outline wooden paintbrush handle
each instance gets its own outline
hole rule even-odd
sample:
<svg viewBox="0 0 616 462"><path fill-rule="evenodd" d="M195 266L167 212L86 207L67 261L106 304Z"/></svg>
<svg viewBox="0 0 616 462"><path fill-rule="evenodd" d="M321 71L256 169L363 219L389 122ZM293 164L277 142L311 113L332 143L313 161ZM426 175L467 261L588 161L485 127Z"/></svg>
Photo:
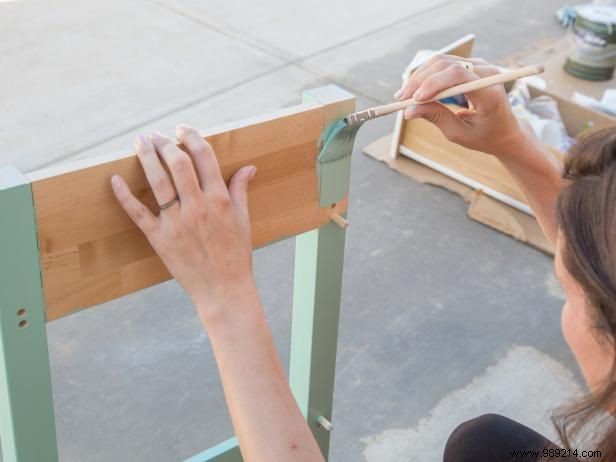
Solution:
<svg viewBox="0 0 616 462"><path fill-rule="evenodd" d="M429 100L417 102L411 98L406 100L379 106L372 108L375 112L375 117L378 117L402 110L413 105L423 104L443 99L449 97L467 93L491 86L497 84L501 84L532 75L540 74L544 72L544 65L532 65L498 74L472 81L449 88L439 93Z"/></svg>

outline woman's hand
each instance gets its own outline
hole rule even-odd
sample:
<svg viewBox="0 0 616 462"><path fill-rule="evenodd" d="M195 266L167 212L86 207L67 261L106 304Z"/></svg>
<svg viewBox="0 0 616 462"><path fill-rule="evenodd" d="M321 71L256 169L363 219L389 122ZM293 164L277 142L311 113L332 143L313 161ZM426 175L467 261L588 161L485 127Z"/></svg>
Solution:
<svg viewBox="0 0 616 462"><path fill-rule="evenodd" d="M188 153L179 149L171 139L153 133L149 138L140 135L135 142L136 152L157 201L161 205L179 199L156 216L136 198L122 178L116 175L111 180L114 193L121 205L145 235L170 272L190 295L204 323L220 314L225 305L233 306L245 297L257 297L252 268L252 250L246 188L256 172L255 166L242 167L232 178L228 188L223 180L217 159L211 147L195 129L180 124L175 131Z"/></svg>
<svg viewBox="0 0 616 462"><path fill-rule="evenodd" d="M438 102L422 104L406 109L404 114L407 119L423 118L435 124L449 140L466 147L499 156L513 154L528 135L521 127L511 110L503 85L494 85L489 87L466 94L470 107L454 112ZM482 59L463 59L457 56L437 55L418 68L394 96L399 99L407 99L412 97L419 101L429 100L441 91L457 85L499 73L499 70ZM460 65L460 61L473 63L473 72Z"/></svg>

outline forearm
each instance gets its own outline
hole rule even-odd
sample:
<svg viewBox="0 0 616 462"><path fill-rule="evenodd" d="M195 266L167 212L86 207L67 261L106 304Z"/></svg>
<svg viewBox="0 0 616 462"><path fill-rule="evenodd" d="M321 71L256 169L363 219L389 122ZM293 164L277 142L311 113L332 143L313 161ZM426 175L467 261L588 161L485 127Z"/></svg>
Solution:
<svg viewBox="0 0 616 462"><path fill-rule="evenodd" d="M251 461L323 461L322 454L297 405L286 378L256 291L255 295L242 300L226 310L216 319L203 320L212 344L232 421L244 460ZM233 313L225 318L224 312Z"/></svg>
<svg viewBox="0 0 616 462"><path fill-rule="evenodd" d="M524 134L514 143L500 154L496 156L510 173L522 191L535 215L544 233L552 243L555 244L558 226L556 216L556 203L558 195L563 186L560 163L550 152L534 135Z"/></svg>

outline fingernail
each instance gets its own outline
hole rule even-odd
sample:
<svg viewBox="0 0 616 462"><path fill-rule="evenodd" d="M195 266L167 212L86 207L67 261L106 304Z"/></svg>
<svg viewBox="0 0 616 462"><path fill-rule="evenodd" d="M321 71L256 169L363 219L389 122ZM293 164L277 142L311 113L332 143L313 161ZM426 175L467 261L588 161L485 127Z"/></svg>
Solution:
<svg viewBox="0 0 616 462"><path fill-rule="evenodd" d="M149 137L152 140L161 139L162 137L162 135L158 132L155 131L150 134Z"/></svg>
<svg viewBox="0 0 616 462"><path fill-rule="evenodd" d="M416 107L416 105L412 105L408 107L407 107L404 112L404 117L405 119L409 119L414 116L414 110Z"/></svg>
<svg viewBox="0 0 616 462"><path fill-rule="evenodd" d="M257 168L253 166L252 170L249 175L249 181L253 179L257 172Z"/></svg>
<svg viewBox="0 0 616 462"><path fill-rule="evenodd" d="M400 99L401 95L402 96L404 89L402 88L400 89L393 95L395 99Z"/></svg>
<svg viewBox="0 0 616 462"><path fill-rule="evenodd" d="M119 188L121 185L121 181L119 176L118 175L114 175L113 177L112 175L111 181L112 187L117 188Z"/></svg>
<svg viewBox="0 0 616 462"><path fill-rule="evenodd" d="M135 147L137 148L144 145L148 142L147 137L146 138L143 134L139 134L135 140Z"/></svg>

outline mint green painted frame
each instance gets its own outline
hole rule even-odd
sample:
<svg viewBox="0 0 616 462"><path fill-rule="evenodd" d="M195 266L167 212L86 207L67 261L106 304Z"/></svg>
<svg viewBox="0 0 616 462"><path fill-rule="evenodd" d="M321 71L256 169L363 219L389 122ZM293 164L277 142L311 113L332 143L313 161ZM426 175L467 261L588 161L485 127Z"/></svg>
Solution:
<svg viewBox="0 0 616 462"><path fill-rule="evenodd" d="M0 241L0 376L0 437L4 462L57 462L58 458L44 306L32 190L28 179L11 166L0 167L0 227L3 237ZM329 452L330 432L318 420L331 422L345 238L345 230L330 222L319 228L296 236L293 312L291 342L290 385L326 460ZM327 206L344 199L348 192L352 143L336 154L336 160L331 162L325 152L319 155L320 205ZM184 462L236 462L242 460L237 440L233 437L190 458ZM347 102L346 109L354 109L354 97L348 93L332 85L304 93L304 100L314 100L324 105L343 100ZM326 122L331 122L341 115L328 113Z"/></svg>
<svg viewBox="0 0 616 462"><path fill-rule="evenodd" d="M0 374L0 436L4 462L57 461L57 453L49 361L46 336L46 326L33 201L30 182L24 176L11 166L0 167L0 228L2 235L0 242Z"/></svg>

